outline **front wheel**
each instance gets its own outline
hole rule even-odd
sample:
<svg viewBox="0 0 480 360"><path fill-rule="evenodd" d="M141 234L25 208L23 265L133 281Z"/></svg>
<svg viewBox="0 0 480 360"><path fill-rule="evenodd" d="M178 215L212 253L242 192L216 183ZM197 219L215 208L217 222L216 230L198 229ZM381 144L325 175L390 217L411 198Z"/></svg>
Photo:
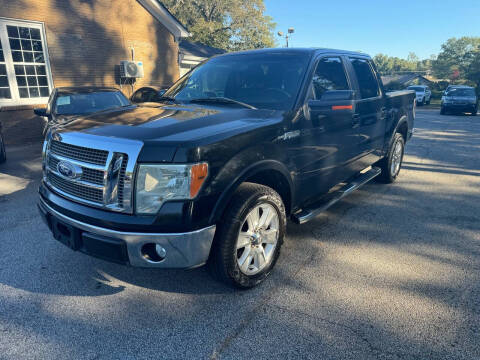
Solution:
<svg viewBox="0 0 480 360"><path fill-rule="evenodd" d="M397 178L400 171L403 160L405 143L404 139L402 135L398 133L396 133L388 153L387 156L380 161L379 166L381 170L381 173L378 178L381 182L386 183L393 183Z"/></svg>
<svg viewBox="0 0 480 360"><path fill-rule="evenodd" d="M251 183L245 183L239 186L232 199L217 228L208 264L211 274L216 278L230 285L244 289L253 287L264 281L270 273L278 259L285 234L286 224L285 207L279 194L269 187Z"/></svg>

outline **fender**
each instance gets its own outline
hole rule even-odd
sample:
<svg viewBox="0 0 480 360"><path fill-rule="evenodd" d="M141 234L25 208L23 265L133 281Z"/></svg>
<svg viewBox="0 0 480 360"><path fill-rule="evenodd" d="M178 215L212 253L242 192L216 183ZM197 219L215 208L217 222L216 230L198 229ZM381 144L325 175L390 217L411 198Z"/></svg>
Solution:
<svg viewBox="0 0 480 360"><path fill-rule="evenodd" d="M233 179L222 193L216 203L208 223L216 223L226 208L233 194L241 183L245 182L245 180L263 171L270 170L275 171L283 175L283 176L288 183L290 190L290 204L293 204L294 199L293 182L287 167L281 162L277 160L263 160L256 162L245 169Z"/></svg>
<svg viewBox="0 0 480 360"><path fill-rule="evenodd" d="M389 141L385 141L385 144L384 153L387 153L390 148L391 145L393 140L393 135L398 132L398 131L403 125L404 123L407 127L407 134L408 132L408 128L409 128L407 115L403 113L400 114L402 114L396 124L392 131L388 131L386 135Z"/></svg>

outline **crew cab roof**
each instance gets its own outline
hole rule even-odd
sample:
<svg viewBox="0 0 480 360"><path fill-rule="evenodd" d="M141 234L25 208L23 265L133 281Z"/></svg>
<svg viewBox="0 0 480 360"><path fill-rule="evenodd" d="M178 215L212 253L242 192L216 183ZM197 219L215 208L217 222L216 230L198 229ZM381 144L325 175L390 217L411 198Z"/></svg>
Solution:
<svg viewBox="0 0 480 360"><path fill-rule="evenodd" d="M370 58L370 56L364 53L351 51L335 49L323 48L268 48L266 49L260 49L241 51L224 54L217 55L214 57L219 57L236 55L251 54L304 54L310 56L325 53L333 53L343 55L349 55L353 56L360 57Z"/></svg>
<svg viewBox="0 0 480 360"><path fill-rule="evenodd" d="M58 87L56 88L57 92L66 93L81 93L100 92L105 92L120 91L120 90L114 87L106 87L84 86L79 86L77 87Z"/></svg>

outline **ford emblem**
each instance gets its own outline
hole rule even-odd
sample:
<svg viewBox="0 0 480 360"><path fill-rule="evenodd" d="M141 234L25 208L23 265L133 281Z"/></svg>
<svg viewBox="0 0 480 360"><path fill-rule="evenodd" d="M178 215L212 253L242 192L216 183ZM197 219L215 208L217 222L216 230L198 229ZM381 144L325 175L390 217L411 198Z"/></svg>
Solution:
<svg viewBox="0 0 480 360"><path fill-rule="evenodd" d="M75 165L67 161L59 161L57 165L57 169L58 173L62 175L64 177L70 179L75 179L80 177L82 173L82 171L81 167Z"/></svg>

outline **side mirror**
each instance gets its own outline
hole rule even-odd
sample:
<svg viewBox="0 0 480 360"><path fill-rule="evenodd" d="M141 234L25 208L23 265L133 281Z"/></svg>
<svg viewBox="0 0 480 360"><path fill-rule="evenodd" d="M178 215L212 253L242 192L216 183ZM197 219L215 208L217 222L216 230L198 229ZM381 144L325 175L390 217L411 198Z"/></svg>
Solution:
<svg viewBox="0 0 480 360"><path fill-rule="evenodd" d="M324 92L319 100L327 102L332 101L332 102L339 101L345 101L354 100L355 94L356 93L352 90L330 90L332 91L328 91Z"/></svg>
<svg viewBox="0 0 480 360"><path fill-rule="evenodd" d="M162 89L158 91L158 95L161 97L162 96L166 93L167 89Z"/></svg>
<svg viewBox="0 0 480 360"><path fill-rule="evenodd" d="M37 116L45 117L49 117L50 119L50 115L47 113L47 109L45 108L36 108L35 107L34 112Z"/></svg>
<svg viewBox="0 0 480 360"><path fill-rule="evenodd" d="M336 90L334 91L327 91L323 93L320 99L309 100L307 105L309 114L308 114L314 122L315 121L326 116L334 116L334 114L338 114L348 112L353 114L355 105L354 107L355 92L351 90Z"/></svg>

